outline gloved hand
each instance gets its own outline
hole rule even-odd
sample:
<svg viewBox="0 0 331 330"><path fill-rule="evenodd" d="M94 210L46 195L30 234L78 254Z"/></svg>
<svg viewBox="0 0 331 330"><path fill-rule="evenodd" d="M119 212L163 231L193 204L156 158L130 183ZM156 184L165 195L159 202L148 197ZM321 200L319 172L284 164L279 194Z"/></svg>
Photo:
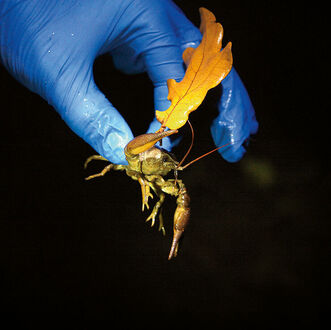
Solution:
<svg viewBox="0 0 331 330"><path fill-rule="evenodd" d="M72 130L86 141L100 154L114 163L126 163L123 150L125 146L133 137L130 129L124 119L96 86L93 77L93 62L98 55L108 53L113 57L114 64L119 70L130 74L146 71L155 86L155 109L164 110L169 106L166 82L170 77L180 81L184 74L182 62L182 50L189 46L197 46L201 38L199 31L170 0L114 0L110 1L100 0L0 0L0 57L3 64L14 77L28 88L42 96L55 108ZM253 109L246 91L237 74L233 70L223 83L224 89L221 102L219 106L220 114L212 126L212 134L217 145L234 142L236 143L222 155L229 161L236 161L242 157L244 150L241 144L249 135L257 130ZM150 126L149 131L154 131L160 126L155 120Z"/></svg>

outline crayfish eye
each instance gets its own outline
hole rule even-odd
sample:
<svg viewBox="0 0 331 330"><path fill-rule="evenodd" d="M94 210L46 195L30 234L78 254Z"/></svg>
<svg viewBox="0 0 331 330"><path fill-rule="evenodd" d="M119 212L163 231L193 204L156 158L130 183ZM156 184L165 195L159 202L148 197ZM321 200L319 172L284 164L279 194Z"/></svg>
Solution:
<svg viewBox="0 0 331 330"><path fill-rule="evenodd" d="M170 156L166 154L167 155L164 155L163 159L162 157L162 162L165 163L170 163L171 161L172 160Z"/></svg>

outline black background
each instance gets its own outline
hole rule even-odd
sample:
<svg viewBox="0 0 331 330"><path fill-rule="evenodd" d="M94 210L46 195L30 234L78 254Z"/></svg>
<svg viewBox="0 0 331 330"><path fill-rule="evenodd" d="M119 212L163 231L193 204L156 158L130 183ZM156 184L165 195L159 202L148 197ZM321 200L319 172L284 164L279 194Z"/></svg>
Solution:
<svg viewBox="0 0 331 330"><path fill-rule="evenodd" d="M84 160L95 151L73 133L46 102L18 83L0 66L1 122L1 160L0 283L1 319L7 318L26 329L41 324L46 328L58 323L63 328L98 328L103 324L120 328L130 324L159 326L191 323L241 329L251 326L269 329L283 326L320 328L328 307L322 300L328 296L329 222L328 210L330 185L328 131L326 118L328 93L323 91L327 65L325 58L327 40L322 37L326 22L322 8L278 3L257 5L251 2L223 1L176 1L190 19L199 26L198 7L204 6L213 11L225 30L225 41L233 41L234 64L250 94L260 126L258 134L252 139L246 156L238 163L228 164L216 153L180 174L189 189L192 206L191 221L181 245L178 257L169 262L167 258L171 240L171 223L176 201L170 196L165 204L166 238L143 222L149 213L141 213L140 186L120 172L113 172L101 179L85 183L84 177L101 169L103 164L95 163L85 172L82 166ZM115 71L109 57L102 57L95 62L95 78L101 89L126 118L135 135L143 133L153 116L153 88L146 75L128 76ZM200 109L190 117L197 133L191 159L214 147L208 128L216 113L215 105L220 95L220 88L210 92ZM184 128L184 141L174 151L180 159L189 144L189 131Z"/></svg>

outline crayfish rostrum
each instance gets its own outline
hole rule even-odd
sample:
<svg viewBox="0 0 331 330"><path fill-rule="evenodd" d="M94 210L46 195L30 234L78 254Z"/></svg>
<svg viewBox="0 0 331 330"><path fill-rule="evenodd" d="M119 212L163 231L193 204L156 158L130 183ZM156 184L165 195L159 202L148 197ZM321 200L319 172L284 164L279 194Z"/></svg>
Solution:
<svg viewBox="0 0 331 330"><path fill-rule="evenodd" d="M156 142L167 136L177 133L177 130L168 130L159 132L144 134L136 137L127 144L124 150L128 165L118 165L110 163L99 173L87 177L86 180L101 176L111 170L125 170L127 175L133 179L138 181L141 187L142 197L142 211L145 206L149 209L148 201L149 197L153 197L151 190L152 189L159 199L156 203L151 213L146 221L150 221L153 227L157 214L159 221L159 230L165 234L163 222L162 214L160 209L165 199L165 193L177 197L177 207L174 215L173 234L173 238L168 260L177 255L179 240L189 220L190 212L189 204L190 200L187 190L182 180L177 180L177 175L175 179L169 179L165 180L164 178L169 172L173 170L177 173L177 170L183 170L169 153L162 149L154 146ZM85 168L90 161L94 159L103 160L108 160L99 155L95 155L88 158L84 165Z"/></svg>

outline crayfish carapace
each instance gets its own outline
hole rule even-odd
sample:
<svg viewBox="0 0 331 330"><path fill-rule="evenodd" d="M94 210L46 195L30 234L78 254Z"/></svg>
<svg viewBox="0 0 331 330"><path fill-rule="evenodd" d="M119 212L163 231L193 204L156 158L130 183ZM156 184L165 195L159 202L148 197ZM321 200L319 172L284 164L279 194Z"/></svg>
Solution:
<svg viewBox="0 0 331 330"><path fill-rule="evenodd" d="M173 238L169 255L168 260L177 255L179 240L188 223L190 214L190 206L189 208L190 199L183 181L176 178L164 180L164 177L172 170L176 172L183 169L173 157L169 153L162 149L153 145L158 141L177 132L177 130L169 130L159 132L144 134L136 137L127 144L124 151L128 165L118 165L110 163L99 173L87 177L86 180L101 176L111 170L125 170L127 175L133 179L138 181L141 187L142 197L142 211L145 206L149 209L148 201L149 197L154 198L151 192L151 188L159 199L156 203L151 213L146 221L151 221L152 227L158 214L159 224L159 231L165 232L161 210L160 210L165 198L165 193L177 197L177 207L174 215L173 232ZM88 158L84 165L85 168L90 161L95 159L108 161L100 155L95 155Z"/></svg>

